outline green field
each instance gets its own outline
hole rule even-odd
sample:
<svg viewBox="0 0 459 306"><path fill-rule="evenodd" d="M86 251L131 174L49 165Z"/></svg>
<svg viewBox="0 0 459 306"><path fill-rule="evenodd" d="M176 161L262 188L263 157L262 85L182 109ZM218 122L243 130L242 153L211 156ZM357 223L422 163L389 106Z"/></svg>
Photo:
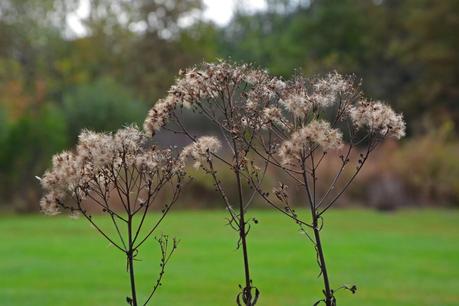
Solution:
<svg viewBox="0 0 459 306"><path fill-rule="evenodd" d="M334 210L327 217L323 233L333 285L356 284L359 289L355 295L341 291L338 296L340 306L351 305L386 306L459 305L459 211L406 211L390 214L359 210ZM5 216L0 218L0 305L17 306L127 305L125 299L129 292L125 260L120 252L109 246L83 219L75 220L64 217L37 216ZM155 297L153 305L194 305L198 306L233 305L238 284L242 282L240 253L235 250L235 235L225 223L225 211L181 211L170 214L160 231L179 237L182 241L167 271L163 286ZM259 306L272 305L311 306L321 295L321 280L317 278L318 270L310 243L282 216L271 211L253 211L260 222L251 232L249 243L254 283L262 290ZM159 265L155 262L157 247L152 243L138 257L137 271L141 301L154 279Z"/></svg>

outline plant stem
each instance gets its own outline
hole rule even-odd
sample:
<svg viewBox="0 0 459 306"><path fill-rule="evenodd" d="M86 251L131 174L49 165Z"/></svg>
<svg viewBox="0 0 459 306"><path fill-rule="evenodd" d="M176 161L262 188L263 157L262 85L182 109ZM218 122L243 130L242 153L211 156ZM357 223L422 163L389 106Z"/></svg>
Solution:
<svg viewBox="0 0 459 306"><path fill-rule="evenodd" d="M324 284L325 302L327 306L336 306L336 304L333 300L333 295L331 291L330 286L327 269L322 246L320 235L320 230L318 225L318 221L321 216L317 212L315 197L315 191L313 197L309 188L305 162L303 160L302 164L304 184L306 192L308 197L311 213L312 219L312 223L314 234L315 246L318 257L319 265L321 272ZM313 166L312 179L315 185L316 176L314 168L314 164Z"/></svg>
<svg viewBox="0 0 459 306"><path fill-rule="evenodd" d="M240 174L240 164L238 152L237 141L233 137L233 147L235 154L235 163L236 165L234 169L235 171L236 181L238 189L239 211L239 234L241 241L243 253L244 266L245 278L245 287L242 292L243 296L243 300L245 300L246 306L252 306L251 282L249 266L249 262L246 237L247 236L246 229L243 192L242 191L242 186Z"/></svg>
<svg viewBox="0 0 459 306"><path fill-rule="evenodd" d="M242 246L244 263L245 279L245 287L243 293L246 299L246 305L251 306L251 302L252 298L251 293L251 283L249 265L246 236L247 236L245 226L246 225L245 221L244 202L243 203L242 187L239 170L236 170L236 178L238 187L239 203L239 233L241 241Z"/></svg>
<svg viewBox="0 0 459 306"><path fill-rule="evenodd" d="M133 306L137 306L136 288L135 283L135 279L134 264L133 255L134 249L133 249L132 228L132 216L129 216L128 221L128 238L129 248L127 252L128 262L128 267L130 276L131 294L131 305Z"/></svg>
<svg viewBox="0 0 459 306"><path fill-rule="evenodd" d="M313 212L313 227L314 235L319 262L320 267L324 283L325 298L325 302L327 306L334 306L337 304L333 300L333 298L330 287L327 269L323 251L320 235L320 231L318 228L318 218L315 212Z"/></svg>

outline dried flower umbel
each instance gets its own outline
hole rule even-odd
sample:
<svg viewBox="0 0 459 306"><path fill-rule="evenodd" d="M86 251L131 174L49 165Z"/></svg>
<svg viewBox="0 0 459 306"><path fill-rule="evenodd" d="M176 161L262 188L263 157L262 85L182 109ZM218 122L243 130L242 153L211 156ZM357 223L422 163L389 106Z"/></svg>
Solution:
<svg viewBox="0 0 459 306"><path fill-rule="evenodd" d="M151 109L143 127L151 135L168 123L164 129L187 135L192 142L182 153L183 160L190 158L194 161L194 166L203 169L214 181L216 190L220 193L229 213L228 224L239 234L238 247L241 248L244 261L245 282L236 298L238 305L252 306L257 303L260 292L253 284L250 271L247 237L251 227L256 220L247 218L246 214L256 192L242 182L247 180L250 145L258 133L273 123L283 126L280 108L270 108L273 102L278 100L280 92L284 90L285 84L282 80L272 77L264 71L247 65L236 65L225 62L219 62L214 64L204 64L182 72L179 78L170 90L168 95ZM196 137L181 120L180 115L182 107L190 109L205 118L212 124L219 135L218 139L212 136ZM217 172L217 163L231 171L233 176L222 179ZM233 197L225 187L231 181L236 187L237 195Z"/></svg>
<svg viewBox="0 0 459 306"><path fill-rule="evenodd" d="M324 285L324 296L313 305L323 303L329 306L336 306L336 291L343 289L347 289L354 293L357 287L344 285L335 289L331 287L320 233L323 227L323 215L340 197L346 190L360 171L371 153L381 141L388 137L399 139L405 135L405 124L401 115L397 114L388 106L380 102L372 102L363 98L360 91L351 78L344 77L334 72L321 79L306 79L300 76L288 82L280 93L279 106L272 106L263 112L270 112L273 107L284 108L278 116L279 120L271 120L269 125L249 144L252 150L258 154L264 162L281 169L291 181L294 187L303 191L304 202L310 211L310 218L304 218L291 205L288 195L288 187L283 181L271 192L266 192L257 170L249 171L251 184L265 200L269 204L293 220L313 244L317 255L317 260ZM340 166L325 192L319 193L317 186L319 178L318 171L324 160L338 155L340 162ZM344 170L354 163L350 177L343 177ZM360 151L359 157L354 160L351 153L356 150Z"/></svg>
<svg viewBox="0 0 459 306"><path fill-rule="evenodd" d="M44 174L41 183L46 192L40 203L42 211L53 216L64 210L69 211L72 215L81 214L112 245L125 254L127 258L131 289L131 295L126 298L129 304L135 306L140 305L137 299L134 269L134 262L140 248L155 232L178 198L184 177L183 162L168 149L162 150L153 145L143 132L134 127L126 127L113 134L84 131L80 134L78 144L74 152L63 152L54 156L52 168ZM177 246L177 240L161 234L156 238L161 250L160 272L155 284L143 305L147 305L161 283L165 268ZM149 214L163 189L168 190L171 195L168 199L162 199L160 215L154 221ZM99 214L109 215L113 226L112 230L103 229L96 220Z"/></svg>

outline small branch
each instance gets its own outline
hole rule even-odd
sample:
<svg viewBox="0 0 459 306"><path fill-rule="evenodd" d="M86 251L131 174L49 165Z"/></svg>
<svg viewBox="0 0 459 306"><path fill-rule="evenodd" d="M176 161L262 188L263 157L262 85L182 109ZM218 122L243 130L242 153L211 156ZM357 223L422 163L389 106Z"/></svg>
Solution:
<svg viewBox="0 0 459 306"><path fill-rule="evenodd" d="M159 243L161 251L160 270L158 277L152 291L143 305L146 306L153 296L157 290L162 284L161 282L163 277L165 273L165 269L170 259L176 250L178 245L178 241L174 237L172 241L173 241L172 249L169 251L169 240L168 236L163 235L160 237L154 239Z"/></svg>

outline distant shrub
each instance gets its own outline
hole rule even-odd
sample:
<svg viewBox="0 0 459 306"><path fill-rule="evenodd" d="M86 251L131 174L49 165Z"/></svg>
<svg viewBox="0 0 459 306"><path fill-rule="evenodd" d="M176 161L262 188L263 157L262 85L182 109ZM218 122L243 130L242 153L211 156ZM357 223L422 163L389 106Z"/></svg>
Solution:
<svg viewBox="0 0 459 306"><path fill-rule="evenodd" d="M438 206L459 205L459 143L452 133L453 129L447 122L443 127L426 135L415 137L401 144L393 142L386 142L367 164L360 177L355 182L345 200L345 204L354 203L366 203L371 207L379 209L394 209L406 206L414 206L425 205Z"/></svg>
<svg viewBox="0 0 459 306"><path fill-rule="evenodd" d="M64 94L63 103L63 109L64 115L69 127L70 139L75 140L81 129L86 128L101 132L104 131L112 131L117 129L121 126L133 123L141 123L147 109L145 105L134 97L126 88L109 78L102 78L93 83L80 86Z"/></svg>
<svg viewBox="0 0 459 306"><path fill-rule="evenodd" d="M409 141L403 145L400 151L396 153L396 160L397 172L409 188L413 196L420 202L438 205L442 205L446 203L454 203L459 204L459 143L452 138L450 133L452 130L446 124L441 130L431 133L421 138L416 138Z"/></svg>
<svg viewBox="0 0 459 306"><path fill-rule="evenodd" d="M34 113L28 113L16 121L2 124L0 136L0 167L2 170L0 173L0 190L1 196L7 203L11 202L16 205L16 209L27 210L38 200L39 194L38 186L35 181L34 174L40 174L48 165L50 156L55 152L60 150L68 144L66 123L59 109L50 105L46 105L41 109Z"/></svg>

